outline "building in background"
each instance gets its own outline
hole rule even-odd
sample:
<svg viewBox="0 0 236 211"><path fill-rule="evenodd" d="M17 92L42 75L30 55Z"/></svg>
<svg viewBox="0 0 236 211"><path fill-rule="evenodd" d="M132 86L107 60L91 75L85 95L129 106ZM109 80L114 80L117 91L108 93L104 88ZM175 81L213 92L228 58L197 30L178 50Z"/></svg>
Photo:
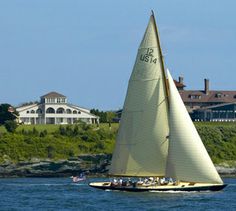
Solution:
<svg viewBox="0 0 236 211"><path fill-rule="evenodd" d="M99 117L94 115L90 113L90 110L74 105L67 103L67 97L63 95L56 92L51 92L42 96L39 103L36 103L19 107L16 109L19 113L19 117L21 121L25 124L73 124L79 121L82 121L89 124L95 124L99 123Z"/></svg>
<svg viewBox="0 0 236 211"><path fill-rule="evenodd" d="M236 121L236 102L232 102L234 103L225 103L207 107L200 108L193 111L191 115L193 121L211 121L216 122L214 121L220 122L225 121L229 122L234 121L232 122Z"/></svg>
<svg viewBox="0 0 236 211"><path fill-rule="evenodd" d="M204 90L185 90L184 79L183 77L179 77L179 80L174 80L176 86L185 105L193 121L236 121L236 91L214 90L210 90L209 79L204 79ZM116 121L120 120L122 112L122 108L116 112L117 116Z"/></svg>
<svg viewBox="0 0 236 211"><path fill-rule="evenodd" d="M209 80L208 79L204 79L204 89L202 90L179 90L179 92L184 103L189 113L192 113L194 110L202 108L226 103L231 103L236 102L236 91L215 90L210 90Z"/></svg>
<svg viewBox="0 0 236 211"><path fill-rule="evenodd" d="M236 99L236 91L216 90L210 90L209 79L204 79L204 90L179 90L180 95L193 121L236 121L236 105L235 107Z"/></svg>

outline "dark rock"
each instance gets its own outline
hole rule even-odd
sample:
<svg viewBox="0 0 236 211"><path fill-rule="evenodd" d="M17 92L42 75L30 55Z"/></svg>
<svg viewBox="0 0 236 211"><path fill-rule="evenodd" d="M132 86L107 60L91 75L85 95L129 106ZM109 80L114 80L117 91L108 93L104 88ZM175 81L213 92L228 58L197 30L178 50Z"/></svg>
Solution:
<svg viewBox="0 0 236 211"><path fill-rule="evenodd" d="M224 175L233 175L231 176L236 175L236 167L232 167L220 166L216 166L216 168L219 174Z"/></svg>
<svg viewBox="0 0 236 211"><path fill-rule="evenodd" d="M82 155L75 159L53 161L48 159L46 160L41 160L37 158L34 158L29 161L21 161L15 164L10 162L0 164L0 177L50 177L65 176L78 175L82 172L84 172L88 175L106 173L107 171L107 166L110 164L111 156L112 155L101 154L97 155Z"/></svg>

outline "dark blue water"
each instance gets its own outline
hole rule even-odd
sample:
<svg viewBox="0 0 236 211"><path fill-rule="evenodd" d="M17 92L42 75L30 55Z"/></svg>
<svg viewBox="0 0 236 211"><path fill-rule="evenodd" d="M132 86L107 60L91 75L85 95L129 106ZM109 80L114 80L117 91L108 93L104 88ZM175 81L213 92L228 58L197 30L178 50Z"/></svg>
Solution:
<svg viewBox="0 0 236 211"><path fill-rule="evenodd" d="M191 193L184 192L174 193L136 193L120 192L99 190L91 188L86 184L72 184L70 178L16 178L14 179L0 179L0 210L81 210L163 210L170 210L168 209L179 210L236 210L236 178L225 178L224 181L229 184L224 190L219 192ZM90 179L90 181L96 181L102 179Z"/></svg>

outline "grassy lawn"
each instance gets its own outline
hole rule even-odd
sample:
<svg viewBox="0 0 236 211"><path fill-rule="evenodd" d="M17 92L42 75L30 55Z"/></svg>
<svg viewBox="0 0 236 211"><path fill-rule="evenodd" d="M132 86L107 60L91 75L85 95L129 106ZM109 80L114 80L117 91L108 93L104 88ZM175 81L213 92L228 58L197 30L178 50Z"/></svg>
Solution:
<svg viewBox="0 0 236 211"><path fill-rule="evenodd" d="M17 131L20 131L24 129L26 131L32 131L34 127L37 131L39 131L40 132L46 130L47 130L48 133L52 133L56 131L59 127L59 125L45 125L41 124L43 125L22 125L18 126Z"/></svg>
<svg viewBox="0 0 236 211"><path fill-rule="evenodd" d="M40 132L46 130L49 134L54 132L61 126L59 125L55 125L47 124L49 125L42 124L40 125L19 125L16 131L19 132L22 130L28 131L32 131L34 127L37 131L39 131ZM101 128L107 131L110 130L109 125L108 123L102 123L98 126ZM111 126L111 130L114 131L118 128L119 124L117 123L112 123ZM0 126L0 133L2 133L6 132L6 130L4 126ZM92 125L93 127L97 127L97 125ZM65 125L61 125L65 127L67 126Z"/></svg>
<svg viewBox="0 0 236 211"><path fill-rule="evenodd" d="M52 133L56 131L60 126L61 125L47 125L41 124L43 125L22 125L18 126L17 130L15 130L19 132L23 129L27 131L32 131L34 127L39 132L46 130L47 130L48 133ZM236 126L236 122L195 122L193 123L197 126ZM98 126L106 131L110 130L109 125L108 123L102 123ZM111 130L114 131L119 127L119 123L112 123L111 126ZM2 133L6 132L6 130L4 126L0 126L0 133ZM96 128L97 126L98 125L91 125ZM65 126L66 128L66 124L61 126Z"/></svg>

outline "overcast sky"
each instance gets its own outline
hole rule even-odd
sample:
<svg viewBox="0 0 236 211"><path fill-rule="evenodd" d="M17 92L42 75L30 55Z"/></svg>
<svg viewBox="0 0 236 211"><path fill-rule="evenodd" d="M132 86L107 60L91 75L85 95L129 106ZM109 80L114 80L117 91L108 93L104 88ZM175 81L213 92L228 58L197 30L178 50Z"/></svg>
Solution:
<svg viewBox="0 0 236 211"><path fill-rule="evenodd" d="M151 8L155 12L166 65L170 70L175 79L182 75L187 89L203 89L203 78L210 78L210 89L236 90L236 1L232 0L223 1L219 0L123 0L116 1L108 0L91 1L69 0L0 0L0 103L9 103L16 106L24 102L39 100L39 97L51 91L56 91L67 96L69 102L83 107L107 110L122 108L130 75L134 64L138 47L143 35L151 13Z"/></svg>

